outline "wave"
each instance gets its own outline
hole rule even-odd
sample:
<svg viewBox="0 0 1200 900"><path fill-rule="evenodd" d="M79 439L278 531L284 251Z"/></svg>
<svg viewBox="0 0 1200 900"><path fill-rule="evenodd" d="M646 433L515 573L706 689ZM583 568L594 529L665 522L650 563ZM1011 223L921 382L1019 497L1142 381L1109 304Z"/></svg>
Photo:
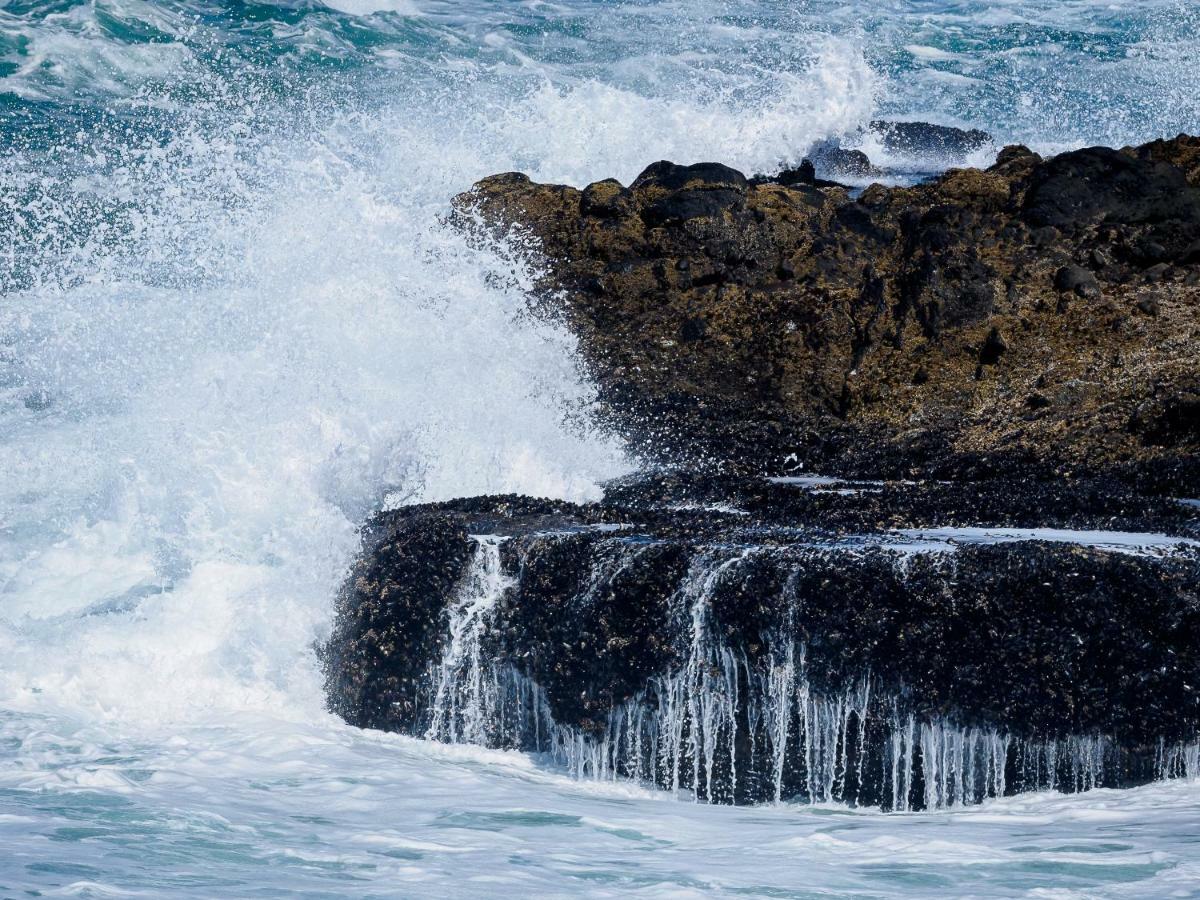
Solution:
<svg viewBox="0 0 1200 900"><path fill-rule="evenodd" d="M1156 71L1139 53L1164 61L1195 37L1195 16L1163 3L1122 14L1085 4L1059 20L1027 3L1008 4L1003 19L954 5L916 23L916 7L850 24L842 7L813 3L793 12L737 3L606 5L590 8L444 3L226 4L109 2L28 3L0 9L0 88L10 150L0 168L0 289L0 465L11 475L0 489L6 540L0 550L0 643L10 659L0 672L4 702L39 707L51 699L133 718L198 715L217 707L318 707L310 646L326 629L331 596L357 547L356 524L379 505L506 490L582 498L629 465L617 444L589 427L590 389L575 367L570 336L525 312L532 276L516 247L473 245L441 222L451 197L485 174L510 169L579 185L611 175L630 181L648 161L720 159L749 171L768 171L800 157L815 140L854 131L883 109L959 119L975 88L928 93L921 80L934 71L983 74L994 96L980 124L1002 128L1020 96L1037 97L1041 75L1028 67L1086 55L1091 78L1118 76L1129 53L1143 79ZM1129 128L1144 104L1120 101L1104 128ZM1147 35L1169 24L1174 40L1146 50Z"/></svg>

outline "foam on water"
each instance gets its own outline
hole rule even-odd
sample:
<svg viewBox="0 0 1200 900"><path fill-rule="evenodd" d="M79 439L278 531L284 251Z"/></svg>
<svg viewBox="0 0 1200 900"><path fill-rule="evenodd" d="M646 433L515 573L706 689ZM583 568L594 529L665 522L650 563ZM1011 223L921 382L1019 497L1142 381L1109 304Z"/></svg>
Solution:
<svg viewBox="0 0 1200 900"><path fill-rule="evenodd" d="M652 96L592 79L471 66L468 74L389 69L364 90L347 81L312 82L309 95L284 94L256 67L237 76L212 72L195 87L203 103L143 84L140 110L157 109L145 133L124 116L98 120L95 134L71 133L51 149L19 147L5 184L4 209L18 227L9 233L4 366L4 525L10 538L0 553L5 585L0 638L12 661L0 675L5 695L38 709L52 697L115 716L155 721L224 706L314 711L320 704L309 646L326 628L331 598L357 547L356 525L380 504L506 491L581 498L627 466L615 444L587 427L588 388L575 370L567 334L529 318L524 305L533 274L505 245L479 246L443 223L450 197L490 171L521 168L538 177L583 183L615 172L630 180L648 159L726 157L751 169L869 115L869 80L861 57L831 55L831 38L820 37L802 66L749 85L741 75L737 97L683 83ZM66 23L51 18L39 30L64 29L86 12L74 6ZM403 83L409 94L395 98L386 88ZM236 103L241 90L258 105Z"/></svg>
<svg viewBox="0 0 1200 900"><path fill-rule="evenodd" d="M1052 528L974 527L926 528L902 529L895 533L918 542L944 541L950 544L984 544L1023 541L1040 541L1054 543L1066 543L1097 548L1115 552L1138 554L1166 553L1200 547L1200 541L1165 534Z"/></svg>
<svg viewBox="0 0 1200 900"><path fill-rule="evenodd" d="M622 465L615 447L588 435L580 410L588 395L575 372L566 335L528 320L523 305L529 274L498 248L473 248L437 220L445 205L421 188L439 175L430 139L396 128L389 135L395 146L353 166L337 129L280 163L274 195L263 199L248 185L233 215L200 209L221 232L219 247L165 246L153 221L112 259L101 246L93 272L10 297L0 315L10 352L9 422L0 455L13 478L6 481L5 638L12 655L3 678L11 693L71 691L82 701L150 717L225 702L242 687L270 707L284 702L277 689L309 706L318 702L312 684L290 693L291 678L307 679L309 645L328 613L330 598L356 547L355 526L380 503L509 490L580 497ZM29 638L56 635L53 653ZM212 269L187 280L199 259Z"/></svg>
<svg viewBox="0 0 1200 900"><path fill-rule="evenodd" d="M323 0L326 7L356 16L364 16L382 12L395 13L406 16L415 16L421 14L417 5L409 0Z"/></svg>
<svg viewBox="0 0 1200 900"><path fill-rule="evenodd" d="M29 890L91 896L384 896L456 897L489 896L702 897L983 897L1135 898L1191 895L1200 877L1191 837L1200 805L1200 785L1175 781L1127 791L1098 790L1086 795L1029 794L956 811L887 816L835 807L714 807L682 803L623 784L577 782L534 764L525 756L260 717L234 718L217 725L145 735L136 741L105 726L28 717L0 721L0 739L20 760L0 771L0 842L6 850L0 881L9 894Z"/></svg>
<svg viewBox="0 0 1200 900"><path fill-rule="evenodd" d="M997 894L1029 882L1040 859L1067 890L1130 881L1161 886L1191 871L1176 839L1200 799L1183 784L1111 797L1003 801L953 833L961 847L924 850L916 869L888 871L905 846L928 847L937 825L891 825L857 813L839 837L821 835L843 817L791 810L686 810L630 788L582 788L519 757L353 733L325 714L312 644L326 633L334 593L358 547L357 524L379 505L503 490L581 498L629 465L614 442L588 428L589 389L574 367L571 337L526 313L531 274L512 245L481 246L442 224L451 197L485 174L512 169L577 184L614 175L627 181L654 159L718 160L761 172L802 155L813 140L860 128L877 112L975 124L1046 145L1138 140L1196 123L1196 12L1187 5L1153 1L1127 13L1094 3L919 4L597 3L388 2L262 3L23 0L0 7L0 710L0 888L86 893L281 894L288 890L470 894L489 876L496 891L688 892L777 891L810 881L811 863L864 853L859 867L829 872L828 890L861 893L912 876L916 894L974 882L969 872L933 874L959 854L1013 874ZM1127 832L1098 864L1054 848L1109 803ZM1033 851L1015 848L1021 816L1037 818Z"/></svg>

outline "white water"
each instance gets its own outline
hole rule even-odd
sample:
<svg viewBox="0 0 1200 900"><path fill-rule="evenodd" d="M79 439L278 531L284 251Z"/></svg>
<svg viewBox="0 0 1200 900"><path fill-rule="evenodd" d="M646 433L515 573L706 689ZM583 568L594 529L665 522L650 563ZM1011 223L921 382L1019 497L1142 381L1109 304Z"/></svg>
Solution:
<svg viewBox="0 0 1200 900"><path fill-rule="evenodd" d="M455 605L450 611L450 632L443 657L433 668L429 679L436 687L431 703L432 720L426 734L427 739L486 746L497 718L499 701L494 674L489 666L484 643L491 621L490 615L511 581L502 571L498 538L477 538L475 554Z"/></svg>
<svg viewBox="0 0 1200 900"><path fill-rule="evenodd" d="M316 896L392 897L565 896L683 898L718 897L1031 897L1075 900L1194 896L1200 877L1194 840L1200 785L1172 781L1127 791L1023 795L951 812L886 815L827 807L732 807L695 805L621 784L579 782L541 767L522 754L453 747L393 736L240 715L208 726L146 733L134 742L124 728L28 718L0 723L0 742L20 752L21 763L0 769L0 833L4 894L36 889L58 896Z"/></svg>
<svg viewBox="0 0 1200 900"><path fill-rule="evenodd" d="M1163 554L1173 552L1183 552L1200 547L1200 541L1159 533L1148 533L1077 529L994 527L941 527L901 529L895 533L927 547L943 541L948 546L959 544L990 544L1023 541L1036 541L1071 544L1127 554Z"/></svg>
<svg viewBox="0 0 1200 900"><path fill-rule="evenodd" d="M1197 875L1189 834L1200 815L1198 788L1179 783L1120 794L1000 800L979 811L910 818L782 808L735 811L680 803L633 787L580 785L526 757L355 732L326 714L312 644L327 634L334 593L358 547L357 524L378 505L502 490L582 498L628 466L615 445L586 429L587 386L576 376L567 335L523 316L531 276L505 247L476 247L440 223L452 196L488 173L519 168L542 180L630 179L653 159L716 160L761 171L800 154L811 140L861 125L878 109L951 121L977 112L1009 136L1055 144L1147 138L1146 111L1174 125L1196 110L1188 12L1159 2L1123 60L1104 53L1048 91L1028 88L1062 52L1087 61L1076 34L1105 30L1094 4L1065 4L1052 15L1024 2L989 8L867 10L877 37L839 23L851 8L815 12L742 5L466 4L340 0L325 5L348 19L286 19L300 4L259 4L249 24L229 20L242 5L101 0L93 3L9 3L0 8L0 111L5 115L0 173L0 854L0 892L90 896L413 896L797 893L1009 896L1057 885L1058 896L1137 896L1191 889ZM989 89L952 82L932 56L908 79L875 58L880 46L959 43L964 21L1005 18L1033 35L1027 48L960 47L959 69L1009 67L991 107ZM314 67L282 100L270 77L282 57ZM1098 76L1119 107L1108 118L1093 117L1087 88ZM238 56L273 40L279 56L253 67ZM370 61L345 77L330 63L358 56ZM1063 121L1038 111L1059 102L1073 110Z"/></svg>

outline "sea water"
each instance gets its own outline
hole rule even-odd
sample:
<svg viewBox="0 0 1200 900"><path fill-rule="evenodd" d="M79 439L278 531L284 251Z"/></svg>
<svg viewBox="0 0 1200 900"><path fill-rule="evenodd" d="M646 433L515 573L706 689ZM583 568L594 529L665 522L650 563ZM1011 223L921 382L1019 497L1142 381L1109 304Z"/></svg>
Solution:
<svg viewBox="0 0 1200 900"><path fill-rule="evenodd" d="M1045 152L1095 143L1119 145L1200 128L1200 12L1193 2L906 0L849 3L350 0L232 3L131 0L10 0L0 3L0 895L151 896L777 896L1200 896L1200 786L1180 780L1129 791L993 799L977 809L895 815L832 806L723 808L632 785L578 782L548 759L352 730L325 712L315 645L328 633L335 592L358 548L357 525L378 507L504 490L584 500L633 464L589 420L590 387L577 371L570 334L527 313L531 272L519 235L483 246L445 225L451 198L485 175L510 169L579 186L609 176L628 182L649 162L718 160L757 173L799 161L814 141L853 133L877 116L977 127Z"/></svg>

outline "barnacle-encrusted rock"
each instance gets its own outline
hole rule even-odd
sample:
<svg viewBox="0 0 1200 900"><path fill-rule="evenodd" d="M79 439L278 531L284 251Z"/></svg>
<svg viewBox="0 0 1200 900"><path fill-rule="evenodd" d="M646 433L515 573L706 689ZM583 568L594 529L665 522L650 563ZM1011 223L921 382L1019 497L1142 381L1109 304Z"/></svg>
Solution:
<svg viewBox="0 0 1200 900"><path fill-rule="evenodd" d="M628 188L610 179L583 188L536 184L518 173L487 178L457 201L460 212L477 211L494 227L515 227L535 236L545 268L543 308L561 315L574 331L608 417L647 457L773 468L786 458L815 469L842 473L944 476L1105 474L1184 495L1200 481L1200 141L1182 137L1125 150L1090 148L1044 160L1022 147L1007 147L988 170L958 169L912 187L871 186L857 196L840 187L790 176L788 185L753 179L720 164L652 164Z"/></svg>
<svg viewBox="0 0 1200 900"><path fill-rule="evenodd" d="M726 497L751 508L714 508L702 478L637 480L615 485L604 503L579 507L515 497L483 498L384 512L374 521L363 561L348 582L326 655L330 704L351 723L450 740L549 752L578 775L622 775L691 790L710 801L839 800L903 809L963 803L1018 790L1128 785L1192 771L1200 719L1200 526L1181 509L1122 520L1102 497L1049 521L1087 526L1112 524L1157 529L1148 533L1044 530L986 538L975 529L928 529L925 523L987 518L1005 502L976 487L977 511L956 511L951 497L927 486L726 482Z"/></svg>

